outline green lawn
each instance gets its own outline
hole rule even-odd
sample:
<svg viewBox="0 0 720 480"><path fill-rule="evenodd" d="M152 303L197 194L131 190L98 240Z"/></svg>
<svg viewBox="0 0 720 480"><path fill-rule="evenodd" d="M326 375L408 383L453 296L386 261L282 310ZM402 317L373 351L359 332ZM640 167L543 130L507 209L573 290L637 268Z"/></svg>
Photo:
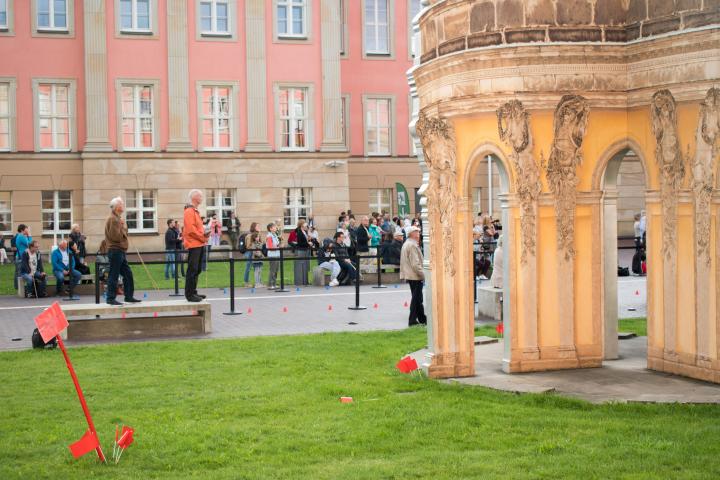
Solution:
<svg viewBox="0 0 720 480"><path fill-rule="evenodd" d="M165 280L163 264L146 265L148 271L141 265L131 265L137 291L150 290L154 288L153 280L159 289L174 289L174 279ZM201 274L199 281L199 288L211 287L224 288L229 286L229 263L209 263L207 272ZM12 277L14 273L14 265L0 265L0 295L15 295L12 284ZM284 260L284 274L286 285L291 285L294 279L293 270L293 262L289 260ZM245 265L241 263L236 263L235 268L236 287L241 288L244 283L244 271ZM267 283L269 265L266 261L263 266L263 284ZM179 280L180 291L184 286L184 278L180 275ZM54 277L48 281L54 289L55 281ZM311 260L311 270L318 263ZM94 263L90 265L91 271L94 275ZM254 277L251 269L250 276L250 282ZM278 285L279 283L279 271L278 273ZM53 292L53 288L48 291Z"/></svg>
<svg viewBox="0 0 720 480"><path fill-rule="evenodd" d="M619 319L618 324L618 330L621 332L633 332L640 336L647 336L647 327L645 318L631 318L627 319ZM475 326L475 336L484 336L496 338L501 336L496 331L495 323L491 325Z"/></svg>
<svg viewBox="0 0 720 480"><path fill-rule="evenodd" d="M623 404L597 406L552 395L516 395L402 375L393 366L402 355L425 345L425 329L415 328L406 331L221 340L142 343L75 348L70 351L107 453L116 421L134 426L136 440L116 467L99 465L91 454L74 462L66 447L82 435L85 423L59 351L0 352L0 398L0 479L74 478L331 479L589 478L708 479L720 477L720 406ZM354 404L340 404L338 396L354 396Z"/></svg>

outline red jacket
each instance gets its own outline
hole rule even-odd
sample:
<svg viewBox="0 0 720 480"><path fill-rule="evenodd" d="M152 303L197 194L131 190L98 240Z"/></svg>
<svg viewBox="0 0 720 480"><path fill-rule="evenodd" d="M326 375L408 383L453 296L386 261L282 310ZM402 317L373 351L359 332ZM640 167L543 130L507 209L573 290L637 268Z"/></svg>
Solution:
<svg viewBox="0 0 720 480"><path fill-rule="evenodd" d="M184 210L183 227L184 225L183 236L183 242L186 249L202 247L206 244L206 238L204 234L204 227L199 213L196 208L191 205L187 205Z"/></svg>

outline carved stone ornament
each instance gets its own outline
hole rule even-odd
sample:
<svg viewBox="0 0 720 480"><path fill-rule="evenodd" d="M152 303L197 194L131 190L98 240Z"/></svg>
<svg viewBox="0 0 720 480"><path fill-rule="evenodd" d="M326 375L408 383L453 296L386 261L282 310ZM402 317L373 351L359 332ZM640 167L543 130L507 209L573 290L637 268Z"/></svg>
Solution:
<svg viewBox="0 0 720 480"><path fill-rule="evenodd" d="M447 275L455 276L455 269L453 255L453 225L457 209L456 200L456 144L454 128L447 120L435 117L428 117L424 112L420 112L416 125L416 130L422 144L424 152L424 157L429 169L429 184L425 194L427 198L428 214L432 230L439 228L441 235L440 245L432 249L434 258L442 257L444 261L444 270ZM430 244L435 245L436 241Z"/></svg>
<svg viewBox="0 0 720 480"><path fill-rule="evenodd" d="M525 264L529 255L534 257L536 248L536 212L535 205L541 191L540 176L538 167L532 156L527 150L530 142L528 115L520 101L514 100L506 103L497 110L499 137L508 144L513 150L511 157L516 174L515 179L516 191L520 201L521 209L521 235L523 247L521 255L521 263Z"/></svg>
<svg viewBox="0 0 720 480"><path fill-rule="evenodd" d="M565 95L561 99L556 108L554 115L554 138L547 166L547 177L550 189L554 197L557 226L557 240L558 250L563 253L566 261L571 260L575 256L574 241L574 225L576 202L576 189L579 182L576 172L576 167L582 163L581 147L586 132L589 113L589 107L584 97L575 95Z"/></svg>
<svg viewBox="0 0 720 480"><path fill-rule="evenodd" d="M698 149L692 169L692 187L695 198L695 222L698 256L705 260L707 266L711 265L710 243L711 225L711 211L710 207L712 194L715 182L714 167L714 161L720 150L720 89L716 88L709 89L701 106L699 117L699 131L701 139L706 143L709 149Z"/></svg>
<svg viewBox="0 0 720 480"><path fill-rule="evenodd" d="M663 245L662 250L666 259L670 259L676 248L676 233L678 193L682 184L685 174L685 166L682 156L678 138L676 107L675 99L669 90L664 89L657 92L653 95L651 105L652 128L656 141L655 157L660 167L661 179L661 197L663 213Z"/></svg>

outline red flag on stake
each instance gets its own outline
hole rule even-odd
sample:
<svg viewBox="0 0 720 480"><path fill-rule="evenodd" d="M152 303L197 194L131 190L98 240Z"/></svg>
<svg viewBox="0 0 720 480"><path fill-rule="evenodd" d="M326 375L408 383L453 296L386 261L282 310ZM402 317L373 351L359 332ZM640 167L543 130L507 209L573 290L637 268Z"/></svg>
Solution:
<svg viewBox="0 0 720 480"><path fill-rule="evenodd" d="M415 359L409 356L406 356L399 361L395 366L403 373L409 373L418 369L418 365Z"/></svg>
<svg viewBox="0 0 720 480"><path fill-rule="evenodd" d="M404 302L404 307L407 308L409 306L407 301Z"/></svg>
<svg viewBox="0 0 720 480"><path fill-rule="evenodd" d="M496 332L501 335L505 334L504 333L504 324L505 323L501 322L496 325Z"/></svg>
<svg viewBox="0 0 720 480"><path fill-rule="evenodd" d="M119 439L117 443L120 448L125 449L133 443L134 439L134 429L124 425Z"/></svg>
<svg viewBox="0 0 720 480"><path fill-rule="evenodd" d="M247 312L248 314L252 314L252 308L250 307L248 307Z"/></svg>
<svg viewBox="0 0 720 480"><path fill-rule="evenodd" d="M56 336L66 328L68 327L68 322L58 302L55 302L48 308L35 318L35 322L38 328L40 334L44 342L46 343Z"/></svg>
<svg viewBox="0 0 720 480"><path fill-rule="evenodd" d="M328 311L332 311L333 309L332 305L330 305L332 304L328 305Z"/></svg>
<svg viewBox="0 0 720 480"><path fill-rule="evenodd" d="M378 309L378 304L376 303L374 303L373 307L374 309Z"/></svg>
<svg viewBox="0 0 720 480"><path fill-rule="evenodd" d="M287 313L288 311L288 309L285 305L282 310L283 313Z"/></svg>
<svg viewBox="0 0 720 480"><path fill-rule="evenodd" d="M75 459L77 459L86 454L98 448L99 448L99 442L97 437L91 430L87 430L85 434L81 438L81 439L74 443L69 446L71 452Z"/></svg>

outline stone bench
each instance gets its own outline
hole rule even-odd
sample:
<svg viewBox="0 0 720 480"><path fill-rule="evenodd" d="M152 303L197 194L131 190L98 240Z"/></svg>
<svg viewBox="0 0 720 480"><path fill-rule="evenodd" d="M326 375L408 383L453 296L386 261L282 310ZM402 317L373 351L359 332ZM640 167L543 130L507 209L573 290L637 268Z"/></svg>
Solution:
<svg viewBox="0 0 720 480"><path fill-rule="evenodd" d="M94 275L90 274L86 275L81 275L80 283L74 287L74 294L79 295L94 295L95 291L94 279ZM49 275L46 277L47 283L47 287L46 289L49 296L52 295L55 290L56 282L54 275ZM25 298L25 280L18 276L18 285L17 296L21 298ZM68 284L67 275L64 284Z"/></svg>
<svg viewBox="0 0 720 480"><path fill-rule="evenodd" d="M381 265L381 283L400 283L399 272L399 266L389 266ZM330 281L330 271L315 265L312 270L312 284L315 286L327 286ZM361 283L363 285L371 285L377 283L377 273L363 273ZM393 269L394 267L394 271L389 271Z"/></svg>
<svg viewBox="0 0 720 480"><path fill-rule="evenodd" d="M113 306L105 304L62 304L61 307L69 322L68 328L62 332L62 337L71 341L137 339L164 337L195 336L212 332L211 305L206 301L195 303L176 300L174 301L150 301L119 306Z"/></svg>
<svg viewBox="0 0 720 480"><path fill-rule="evenodd" d="M476 313L476 317L481 316L491 318L501 322L502 318L502 299L503 289L492 288L489 281L477 288L477 304L475 305Z"/></svg>

